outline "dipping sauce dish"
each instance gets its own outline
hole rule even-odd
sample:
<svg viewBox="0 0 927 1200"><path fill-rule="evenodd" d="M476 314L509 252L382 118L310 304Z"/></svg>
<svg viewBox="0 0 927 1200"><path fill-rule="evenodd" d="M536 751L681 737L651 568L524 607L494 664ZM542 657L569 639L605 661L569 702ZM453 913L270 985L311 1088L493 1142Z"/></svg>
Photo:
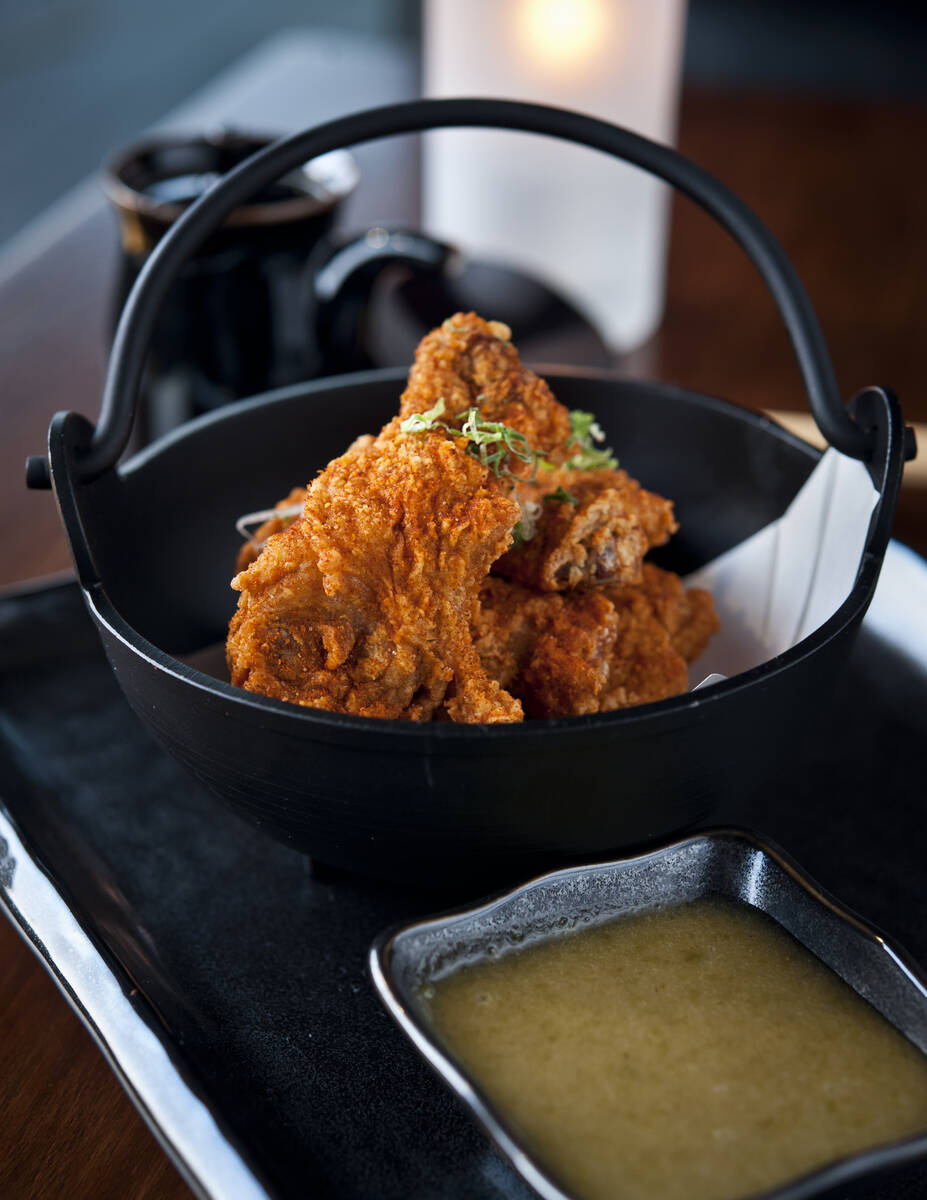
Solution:
<svg viewBox="0 0 927 1200"><path fill-rule="evenodd" d="M927 1155L927 988L897 950L822 893L785 856L744 833L721 831L687 839L639 857L549 874L482 905L383 934L371 951L371 972L382 999L398 1023L531 1185L546 1199L736 1200L752 1197L801 1200Z"/></svg>

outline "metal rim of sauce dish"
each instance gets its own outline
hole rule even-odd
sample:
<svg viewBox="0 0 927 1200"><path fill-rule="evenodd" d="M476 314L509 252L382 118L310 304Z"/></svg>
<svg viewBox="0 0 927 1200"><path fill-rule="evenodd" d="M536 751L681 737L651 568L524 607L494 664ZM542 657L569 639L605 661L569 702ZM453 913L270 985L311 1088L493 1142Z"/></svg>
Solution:
<svg viewBox="0 0 927 1200"><path fill-rule="evenodd" d="M536 1163L486 1095L432 1034L418 994L424 985L456 967L618 917L711 896L738 901L767 914L866 1001L919 1049L927 1055L927 982L903 951L836 901L806 876L784 852L742 830L720 829L682 839L651 852L606 863L573 867L546 874L482 903L384 931L370 948L369 969L381 999L404 1033L460 1099L502 1153L544 1200L570 1200L569 1195ZM927 1156L926 1132L843 1158L752 1198L756 1200L806 1200L865 1177L874 1177Z"/></svg>

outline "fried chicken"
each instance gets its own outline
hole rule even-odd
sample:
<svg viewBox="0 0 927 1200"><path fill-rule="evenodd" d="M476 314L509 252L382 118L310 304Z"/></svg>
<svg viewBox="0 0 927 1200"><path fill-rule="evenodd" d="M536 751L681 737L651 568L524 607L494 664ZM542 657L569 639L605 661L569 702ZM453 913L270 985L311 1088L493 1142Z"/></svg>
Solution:
<svg viewBox="0 0 927 1200"><path fill-rule="evenodd" d="M658 619L642 588L625 588L621 597L613 599L618 627L617 634L610 658L608 678L599 698L599 710L603 712L656 701L684 693L688 685L687 663L675 650L668 632Z"/></svg>
<svg viewBox="0 0 927 1200"><path fill-rule="evenodd" d="M618 628L614 607L600 591L586 591L565 596L554 593L539 594L513 583L490 576L481 588L479 609L474 620L474 642L487 673L521 700L526 716L580 715L598 711L598 697L609 675L609 657Z"/></svg>
<svg viewBox="0 0 927 1200"><path fill-rule="evenodd" d="M509 550L493 565L493 573L542 591L559 591L611 581L623 584L639 582L643 558L649 549L664 544L678 527L674 519L672 502L644 489L624 471L616 468L585 470L565 468L541 472L541 478L532 485L519 484L522 501L539 505L540 511L532 537Z"/></svg>
<svg viewBox="0 0 927 1200"><path fill-rule="evenodd" d="M474 621L474 642L487 673L520 700L528 717L579 715L607 711L659 700L684 692L687 687L687 663L697 657L718 625L710 595L695 588L686 592L678 576L645 563L641 585L613 586L562 593L538 593L492 575L480 590L480 607Z"/></svg>
<svg viewBox="0 0 927 1200"><path fill-rule="evenodd" d="M536 534L512 548L494 568L494 572L538 590L557 591L610 579L624 583L639 580L642 557L648 548L664 543L676 527L670 502L643 489L624 472L616 469L572 470L564 466L574 456L576 442L569 411L555 399L546 382L521 364L507 325L483 320L473 313L456 314L426 336L418 346L399 412L403 418L441 408L441 419L450 423L476 408L482 421L503 423L525 437L530 448L545 460L543 469L509 455L504 468L520 481L515 485L522 505L540 507ZM564 489L577 503L544 498Z"/></svg>
<svg viewBox="0 0 927 1200"><path fill-rule="evenodd" d="M360 715L423 721L443 714L452 720L489 723L522 719L521 705L486 674L473 644L470 627L479 586L493 560L506 548L520 509L501 484L454 439L441 434L402 434L394 421L376 440L333 461L310 486L301 518L270 538L257 559L231 585L242 594L226 642L231 681L247 689L307 706Z"/></svg>
<svg viewBox="0 0 927 1200"><path fill-rule="evenodd" d="M646 600L650 611L667 632L674 650L688 663L695 661L705 649L710 638L721 629L712 597L707 591L695 588L686 590L679 576L649 563L644 563L639 591ZM636 590L609 584L603 590L618 608L630 598Z"/></svg>
<svg viewBox="0 0 927 1200"><path fill-rule="evenodd" d="M597 713L674 696L687 688L687 666L719 626L708 593L685 590L679 578L642 561L649 548L664 544L677 527L671 502L646 490L591 443L602 438L591 413L569 413L540 378L521 365L506 326L458 313L421 342L397 416L375 437L366 434L321 472L310 487L293 489L243 547L232 587L241 593L226 645L232 683L268 696L331 711L384 718L490 723ZM520 521L522 539L513 546L513 531Z"/></svg>
<svg viewBox="0 0 927 1200"><path fill-rule="evenodd" d="M262 522L252 534L249 539L240 549L236 561L236 572L244 571L258 556L267 540L271 535L281 532L291 524L295 518L291 511L296 505L303 506L308 490L303 487L292 488L288 496L274 504L274 514Z"/></svg>
<svg viewBox="0 0 927 1200"><path fill-rule="evenodd" d="M239 551L236 562L237 573L243 571L257 558L268 538L288 527L299 514L294 509L302 510L308 491L307 487L294 487L286 497L275 504L273 513L256 528ZM346 459L357 454L371 445L374 440L373 435L365 434L356 438L342 457Z"/></svg>
<svg viewBox="0 0 927 1200"><path fill-rule="evenodd" d="M401 418L431 410L441 401L445 421L464 416L471 408L478 408L484 420L503 423L523 435L534 450L560 461L567 456L566 446L571 430L568 410L556 400L546 382L521 364L508 327L500 322L487 322L473 313L457 313L421 340L400 403Z"/></svg>

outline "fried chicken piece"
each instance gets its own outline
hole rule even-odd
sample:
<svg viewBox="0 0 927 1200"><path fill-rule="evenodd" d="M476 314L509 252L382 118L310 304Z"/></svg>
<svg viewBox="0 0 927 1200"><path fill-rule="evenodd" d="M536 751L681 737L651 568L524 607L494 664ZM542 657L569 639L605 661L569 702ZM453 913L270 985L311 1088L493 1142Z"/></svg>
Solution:
<svg viewBox="0 0 927 1200"><path fill-rule="evenodd" d="M685 589L679 576L645 562L640 586L606 585L602 590L615 607L620 624L611 658L609 679L600 699L600 711L655 701L686 692L688 684L687 664L695 660L720 626L710 594L700 589Z"/></svg>
<svg viewBox="0 0 927 1200"><path fill-rule="evenodd" d="M521 720L522 706L485 672L473 643L470 626L479 587L493 560L506 548L520 510L505 488L455 440L440 433L402 435L395 420L374 440L330 463L309 488L302 516L282 532L272 535L257 559L231 583L242 595L230 625L227 653L232 682L247 689L308 706L358 715L424 721L441 714L454 721L490 723Z"/></svg>
<svg viewBox="0 0 927 1200"><path fill-rule="evenodd" d="M275 504L274 508L276 512L259 526L239 551L236 562L236 571L240 572L246 569L258 556L269 537L287 528L295 518L286 510L291 510L297 504L302 506L308 493L305 487L292 488L288 496Z"/></svg>
<svg viewBox="0 0 927 1200"><path fill-rule="evenodd" d="M494 564L492 572L541 591L560 591L612 581L623 585L640 582L643 557L650 548L664 544L678 527L674 519L672 502L644 489L624 471L617 468L581 470L563 468L551 472L542 470L538 483L518 485L523 502L539 504L541 509L532 538L513 547ZM558 499L551 495L565 493L573 499Z"/></svg>
<svg viewBox="0 0 927 1200"><path fill-rule="evenodd" d="M302 508L308 491L308 487L294 487L288 496L274 504L275 514L262 523L251 535L248 541L240 549L236 562L236 571L241 572L257 558L269 537L273 534L280 532L291 524L299 514L292 511L296 507ZM373 435L366 434L360 436L351 444L343 457L352 456L367 448L374 440Z"/></svg>
<svg viewBox="0 0 927 1200"><path fill-rule="evenodd" d="M687 691L687 663L697 657L719 625L710 595L698 589L685 590L679 577L645 562L640 585L614 585L560 593L538 593L492 575L480 589L480 608L474 620L474 642L487 673L522 702L527 717L583 715L656 701Z"/></svg>
<svg viewBox="0 0 927 1200"><path fill-rule="evenodd" d="M433 409L440 399L444 404L442 419L451 420L476 407L485 420L504 423L524 435L532 448L561 462L567 455L567 444L571 430L568 410L556 400L546 382L522 365L511 339L511 330L501 322L487 321L472 313L458 313L421 339L400 405L401 418Z"/></svg>
<svg viewBox="0 0 927 1200"><path fill-rule="evenodd" d="M605 581L621 584L640 582L642 556L654 546L664 544L677 527L673 518L671 502L645 490L621 470L575 471L561 470L546 474L544 484L518 486L523 499L543 505L533 538L510 549L493 565L492 572L541 591L557 591ZM238 554L237 570L244 570L257 556L269 536L284 529L294 517L274 516L259 527ZM306 488L295 488L274 507L285 510L305 499ZM542 496L561 487L578 501L542 500ZM369 436L352 446L348 452L372 440Z"/></svg>
<svg viewBox="0 0 927 1200"><path fill-rule="evenodd" d="M295 489L277 509L305 500L298 519L283 511L270 517L243 550L233 587L242 592L226 645L232 682L253 691L321 709L388 718L492 722L593 713L661 699L686 689L686 660L698 654L717 625L710 595L685 591L678 578L641 562L648 549L664 543L676 528L671 502L645 490L624 471L606 466L586 471L566 466L578 449L588 454L592 414L569 414L542 380L521 365L506 326L459 313L423 339L402 400L401 414L374 438L365 435L323 471L309 489ZM540 509L535 536L507 553L515 523L525 515L519 504ZM401 428L408 417L437 409L432 419ZM555 466L539 466L539 454Z"/></svg>
<svg viewBox="0 0 927 1200"><path fill-rule="evenodd" d="M534 644L564 605L560 595L535 593L524 587L490 575L480 587L478 608L473 619L473 638L479 656L488 674L507 690L511 691Z"/></svg>
<svg viewBox="0 0 927 1200"><path fill-rule="evenodd" d="M670 502L644 490L623 471L607 469L588 471L562 469L543 472L539 483L518 483L521 501L543 506L536 535L509 551L494 571L538 590L557 591L609 579L627 583L639 578L641 560L647 549L666 540L676 527ZM400 417L432 410L441 401L441 419L450 422L476 407L482 420L502 423L524 435L530 448L561 467L577 450L568 410L555 399L546 382L521 364L507 325L486 321L472 313L457 313L425 337L419 345L401 402ZM534 466L508 455L507 470L527 481L534 473ZM577 505L542 500L561 486L578 500Z"/></svg>
<svg viewBox="0 0 927 1200"><path fill-rule="evenodd" d="M555 593L538 594L511 582L489 576L480 591L480 608L474 619L474 642L487 673L521 700L527 717L577 715L598 712L598 697L608 678L610 652L618 629L614 607L599 590L565 596Z"/></svg>
<svg viewBox="0 0 927 1200"><path fill-rule="evenodd" d="M675 650L668 633L656 616L642 588L627 587L621 596L612 599L615 608L618 630L610 658L608 679L599 698L599 711L604 712L656 701L684 693L688 686L688 673L685 660Z"/></svg>
<svg viewBox="0 0 927 1200"><path fill-rule="evenodd" d="M639 591L646 599L654 616L667 632L674 650L689 664L700 656L712 636L719 631L720 625L710 593L700 589L685 589L679 576L649 563L644 563ZM622 588L610 584L605 587L605 592L614 603L620 606L631 589Z"/></svg>
<svg viewBox="0 0 927 1200"><path fill-rule="evenodd" d="M526 716L585 715L601 711L601 694L611 678L611 666L619 623L615 608L600 591L590 590L570 595L551 621L547 629L535 642L525 660L514 694L521 698Z"/></svg>

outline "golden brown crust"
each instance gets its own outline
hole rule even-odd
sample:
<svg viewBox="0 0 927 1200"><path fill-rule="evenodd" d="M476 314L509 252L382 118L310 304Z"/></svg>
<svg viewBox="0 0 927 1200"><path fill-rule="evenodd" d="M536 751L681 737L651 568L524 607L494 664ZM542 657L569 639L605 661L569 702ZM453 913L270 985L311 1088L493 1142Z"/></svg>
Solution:
<svg viewBox="0 0 927 1200"><path fill-rule="evenodd" d="M562 606L562 600L557 594L539 594L500 578L491 576L484 581L479 594L479 603L473 619L474 644L488 674L509 691L520 674L531 648Z"/></svg>
<svg viewBox="0 0 927 1200"><path fill-rule="evenodd" d="M687 663L696 657L719 626L710 595L695 588L686 592L679 577L645 562L640 584L542 594L492 575L480 590L480 608L474 619L474 642L487 673L521 700L527 717L579 715L606 711L657 701L687 691L688 679Z"/></svg>
<svg viewBox="0 0 927 1200"><path fill-rule="evenodd" d="M474 618L474 642L487 673L522 701L526 716L537 717L584 714L598 711L598 697L608 677L609 656L617 629L614 607L599 590L564 595L555 593L540 594L499 578L489 577L480 590L480 607Z"/></svg>
<svg viewBox="0 0 927 1200"><path fill-rule="evenodd" d="M240 572L246 569L258 556L269 537L287 528L294 520L293 516L275 515L264 522L257 528L246 543L241 548L236 559L236 571ZM304 503L308 491L305 487L292 488L288 496L273 505L276 510L285 510Z"/></svg>
<svg viewBox="0 0 927 1200"><path fill-rule="evenodd" d="M232 681L241 687L297 704L364 716L490 723L601 712L664 698L686 689L686 666L719 627L710 595L696 590L686 593L679 578L641 561L649 548L665 543L676 528L672 502L647 491L621 469L540 468L538 479L528 482L537 464L510 460L494 475L473 452L468 440L443 427L403 433L403 420L445 402L442 418L450 421L477 407L482 421L499 421L522 433L550 462L564 464L575 450L568 414L541 379L521 366L505 326L459 313L423 340L402 399L402 411L375 437L363 436L321 473L309 488L294 489L277 509L303 502L301 515L274 514L242 550L234 586L241 594L226 646ZM515 497L516 486L521 502L540 509L534 538L511 550L513 527L524 514Z"/></svg>
<svg viewBox="0 0 927 1200"><path fill-rule="evenodd" d="M494 564L492 572L541 591L562 591L611 581L628 585L640 581L643 557L652 546L663 544L677 527L671 502L644 489L623 470L607 468L590 471L563 468L552 471L541 471L539 480L533 485L520 485L521 499L541 507L532 538L512 548ZM571 499L553 498L566 493Z"/></svg>
<svg viewBox="0 0 927 1200"><path fill-rule="evenodd" d="M501 422L524 434L532 448L545 454L564 453L570 433L569 411L555 399L547 383L522 365L511 339L511 331L500 322L486 321L471 312L456 314L426 336L419 344L400 406L401 418L432 409L439 400L443 401L445 420L464 415L470 408L478 408L485 420Z"/></svg>
<svg viewBox="0 0 927 1200"><path fill-rule="evenodd" d="M720 626L711 595L700 589L685 589L679 577L650 563L644 563L640 589L655 617L666 631L676 652L688 663L694 661L704 650L711 637L720 630ZM621 605L629 590L610 584L604 589L616 605Z"/></svg>
<svg viewBox="0 0 927 1200"><path fill-rule="evenodd" d="M601 694L610 677L612 656L619 625L615 608L600 591L590 590L569 595L545 632L535 642L526 658L518 685L513 691L521 699L527 716L532 717L593 714L601 710Z"/></svg>
<svg viewBox="0 0 927 1200"><path fill-rule="evenodd" d="M661 700L685 692L688 684L688 674L685 661L674 649L668 633L656 618L650 605L641 589L627 588L622 598L614 602L618 626L617 634L609 663L609 677L600 697L600 711L608 711Z"/></svg>
<svg viewBox="0 0 927 1200"><path fill-rule="evenodd" d="M664 545L679 528L675 519L673 502L645 489L623 469L606 467L591 470L554 473L555 487L559 483L558 476L563 475L563 486L583 502L588 497L597 495L604 491L615 492L622 506L636 515L645 534L648 550Z"/></svg>
<svg viewBox="0 0 927 1200"><path fill-rule="evenodd" d="M702 589L689 589L686 593L688 612L679 629L671 635L674 647L687 663L694 662L704 651L711 637L720 631L720 623L711 594Z"/></svg>
<svg viewBox="0 0 927 1200"><path fill-rule="evenodd" d="M241 596L226 645L233 684L303 705L368 716L428 721L442 706L452 720L486 722L521 720L521 706L485 673L471 641L470 621L478 588L492 561L507 546L519 508L480 464L453 441L440 435L401 435L393 429L364 448L334 460L310 487L302 517L282 532L272 536L256 561L232 581Z"/></svg>

